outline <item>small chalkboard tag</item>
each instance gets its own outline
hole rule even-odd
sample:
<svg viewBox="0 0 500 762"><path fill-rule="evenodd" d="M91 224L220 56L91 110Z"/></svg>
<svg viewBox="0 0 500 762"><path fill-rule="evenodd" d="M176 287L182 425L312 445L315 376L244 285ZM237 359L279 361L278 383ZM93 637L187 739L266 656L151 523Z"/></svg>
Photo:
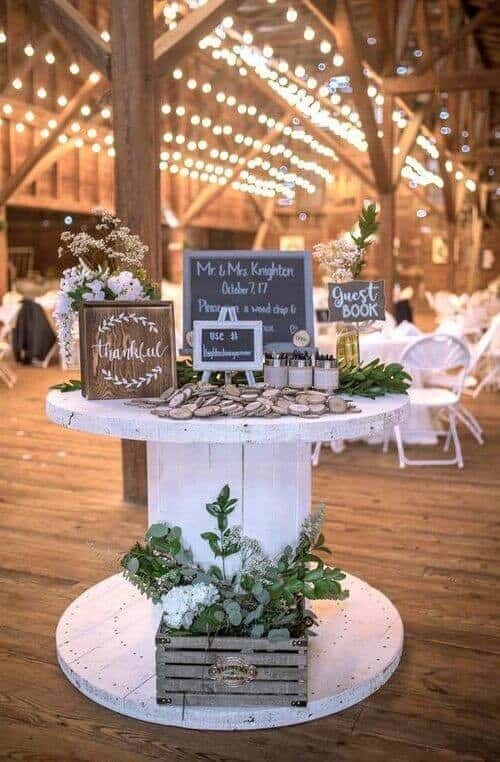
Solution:
<svg viewBox="0 0 500 762"><path fill-rule="evenodd" d="M383 280L373 281L362 281L355 280L344 283L329 283L329 302L330 322L360 322L368 320L385 320L385 289Z"/></svg>
<svg viewBox="0 0 500 762"><path fill-rule="evenodd" d="M166 389L176 385L176 356L173 302L147 302L111 301L86 302L80 310L80 347L82 386L82 395L88 399L101 399L157 397Z"/></svg>
<svg viewBox="0 0 500 762"><path fill-rule="evenodd" d="M230 371L241 371L261 370L263 362L262 321L193 321L193 368L198 371L213 371L217 370Z"/></svg>

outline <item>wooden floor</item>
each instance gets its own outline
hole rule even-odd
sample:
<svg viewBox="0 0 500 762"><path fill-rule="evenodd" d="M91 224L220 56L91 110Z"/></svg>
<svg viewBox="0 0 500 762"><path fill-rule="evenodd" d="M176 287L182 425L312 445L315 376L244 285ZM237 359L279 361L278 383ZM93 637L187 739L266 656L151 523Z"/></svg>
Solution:
<svg viewBox="0 0 500 762"><path fill-rule="evenodd" d="M399 471L394 452L385 456L377 449L355 444L338 456L326 451L314 476L314 498L328 503L327 539L339 564L384 591L398 607L407 630L402 665L388 684L371 698L339 715L289 729L238 734L194 732L156 726L125 718L90 702L67 682L56 664L54 634L60 613L82 590L117 570L117 558L145 529L145 513L120 502L119 442L67 431L48 423L43 416L46 387L60 378L58 370L20 369L18 386L13 392L0 387L0 606L0 758L16 760L89 760L97 762L161 759L177 762L372 761L395 762L499 759L499 628L498 515L500 508L500 395L486 394L470 407L483 422L488 442L480 449L466 432L461 433L466 459L463 473L452 468Z"/></svg>

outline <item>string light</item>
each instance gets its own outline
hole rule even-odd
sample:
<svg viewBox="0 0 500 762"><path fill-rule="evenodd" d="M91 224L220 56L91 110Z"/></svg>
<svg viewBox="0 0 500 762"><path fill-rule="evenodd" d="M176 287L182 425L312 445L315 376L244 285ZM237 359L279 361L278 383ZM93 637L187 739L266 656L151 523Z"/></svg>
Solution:
<svg viewBox="0 0 500 762"><path fill-rule="evenodd" d="M86 117L90 115L91 113L91 109L89 105L88 104L84 104L80 109L81 114Z"/></svg>
<svg viewBox="0 0 500 762"><path fill-rule="evenodd" d="M174 79L179 80L182 78L183 74L182 70L178 68L177 68L173 70L172 75Z"/></svg>
<svg viewBox="0 0 500 762"><path fill-rule="evenodd" d="M344 62L344 57L339 53L335 53L332 59L332 62L334 66L338 68L342 66Z"/></svg>
<svg viewBox="0 0 500 762"><path fill-rule="evenodd" d="M77 62L72 62L69 67L69 70L72 75L78 75L80 71L80 68Z"/></svg>
<svg viewBox="0 0 500 762"><path fill-rule="evenodd" d="M12 85L14 89L18 90L22 89L23 85L22 80L18 77L17 77L12 81Z"/></svg>
<svg viewBox="0 0 500 762"><path fill-rule="evenodd" d="M94 72L91 73L88 78L90 82L95 84L100 81L101 77L99 73L94 71Z"/></svg>
<svg viewBox="0 0 500 762"><path fill-rule="evenodd" d="M0 44L5 44L7 41L7 36L4 30L2 28L0 31Z"/></svg>
<svg viewBox="0 0 500 762"><path fill-rule="evenodd" d="M24 52L27 57L31 57L35 54L35 49L31 43L27 43L24 48Z"/></svg>
<svg viewBox="0 0 500 762"><path fill-rule="evenodd" d="M54 129L57 127L57 120L53 118L48 121L48 127L53 130Z"/></svg>
<svg viewBox="0 0 500 762"><path fill-rule="evenodd" d="M45 88L44 87L40 87L37 91L37 96L41 99L45 99L47 95L47 92Z"/></svg>
<svg viewBox="0 0 500 762"><path fill-rule="evenodd" d="M25 120L31 123L32 122L35 120L35 114L33 113L34 112L30 110L25 113Z"/></svg>
<svg viewBox="0 0 500 762"><path fill-rule="evenodd" d="M15 127L16 131L20 133L24 131L25 129L25 125L21 122L20 122L15 125Z"/></svg>
<svg viewBox="0 0 500 762"><path fill-rule="evenodd" d="M67 105L68 101L67 97L65 95L61 95L57 98L57 102L59 106L64 107Z"/></svg>
<svg viewBox="0 0 500 762"><path fill-rule="evenodd" d="M305 27L303 35L306 41L312 41L315 37L315 31L312 27L308 26Z"/></svg>
<svg viewBox="0 0 500 762"><path fill-rule="evenodd" d="M111 109L108 107L104 107L101 111L100 113L102 118L105 119L110 119L111 115Z"/></svg>
<svg viewBox="0 0 500 762"><path fill-rule="evenodd" d="M111 36L109 32L110 31L104 30L100 33L101 38L104 42L109 43L111 39Z"/></svg>
<svg viewBox="0 0 500 762"><path fill-rule="evenodd" d="M45 56L45 61L50 65L54 64L56 59L56 58L53 52L52 51L48 51Z"/></svg>

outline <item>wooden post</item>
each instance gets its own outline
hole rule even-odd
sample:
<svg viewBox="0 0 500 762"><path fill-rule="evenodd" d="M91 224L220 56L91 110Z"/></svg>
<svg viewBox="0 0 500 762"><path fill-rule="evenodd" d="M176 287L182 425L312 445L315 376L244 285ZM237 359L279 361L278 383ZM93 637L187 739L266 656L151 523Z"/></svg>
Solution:
<svg viewBox="0 0 500 762"><path fill-rule="evenodd" d="M168 228L168 243L167 276L170 281L174 283L181 283L183 271L183 257L185 233L185 228L181 226Z"/></svg>
<svg viewBox="0 0 500 762"><path fill-rule="evenodd" d="M154 54L153 49L153 3L136 0L112 0L111 28L112 46L111 64L115 158L115 185L117 214L149 246L148 271L153 280L159 284L161 279L160 232L160 193L157 142L158 119L155 81L153 77ZM130 502L142 504L147 503L146 445L142 442L122 440L123 473L123 497Z"/></svg>
<svg viewBox="0 0 500 762"><path fill-rule="evenodd" d="M448 245L448 281L447 285L449 290L454 293L456 284L455 279L455 272L456 262L458 258L458 254L459 240L456 221L447 221Z"/></svg>
<svg viewBox="0 0 500 762"><path fill-rule="evenodd" d="M380 207L379 216L379 221L380 225L379 232L376 257L377 261L377 271L379 276L385 280L386 300L387 311L392 312L393 300L394 270L394 248L395 226L395 194L393 190L387 193L379 193L379 203Z"/></svg>
<svg viewBox="0 0 500 762"><path fill-rule="evenodd" d="M5 294L8 289L8 247L7 230L6 207L4 206L0 208L0 298Z"/></svg>

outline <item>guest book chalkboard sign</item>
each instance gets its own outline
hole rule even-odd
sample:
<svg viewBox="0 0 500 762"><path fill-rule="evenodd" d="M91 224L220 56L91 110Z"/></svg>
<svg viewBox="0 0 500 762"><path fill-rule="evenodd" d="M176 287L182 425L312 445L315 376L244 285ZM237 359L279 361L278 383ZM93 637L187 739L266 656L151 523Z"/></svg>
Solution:
<svg viewBox="0 0 500 762"><path fill-rule="evenodd" d="M314 328L312 294L311 258L309 252L249 251L186 251L184 255L184 351L191 352L185 335L191 331L194 321L216 321L222 307L235 306L238 320L260 320L263 324L263 344L265 350L283 351L296 349L300 340L300 347L314 346Z"/></svg>
<svg viewBox="0 0 500 762"><path fill-rule="evenodd" d="M82 393L87 399L100 399L158 397L165 389L176 385L176 358L173 302L160 302L103 301L84 304L80 311L80 345Z"/></svg>
<svg viewBox="0 0 500 762"><path fill-rule="evenodd" d="M262 321L227 321L220 323L212 321L195 321L193 325L193 366L195 370L239 370L246 371L262 369L263 360L262 327Z"/></svg>
<svg viewBox="0 0 500 762"><path fill-rule="evenodd" d="M335 322L359 322L367 320L385 320L385 296L384 281L362 281L354 280L344 283L329 283L329 301L330 321Z"/></svg>

